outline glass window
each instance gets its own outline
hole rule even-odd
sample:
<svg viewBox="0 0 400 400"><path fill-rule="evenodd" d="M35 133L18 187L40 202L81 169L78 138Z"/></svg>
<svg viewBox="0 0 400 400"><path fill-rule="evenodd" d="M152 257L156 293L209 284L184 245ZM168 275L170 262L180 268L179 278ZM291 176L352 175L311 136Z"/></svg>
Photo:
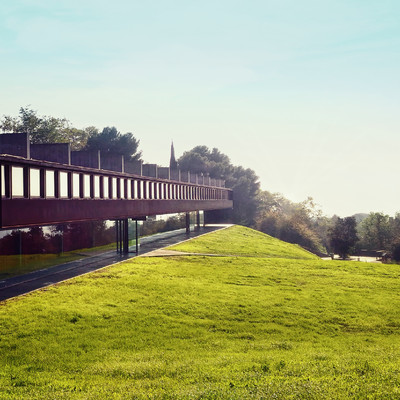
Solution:
<svg viewBox="0 0 400 400"><path fill-rule="evenodd" d="M96 198L100 198L100 177L96 175L94 177L94 197Z"/></svg>
<svg viewBox="0 0 400 400"><path fill-rule="evenodd" d="M144 197L143 198L144 194L143 192L144 186L144 182L142 181L137 182L139 183L138 190L138 198L139 198L143 199Z"/></svg>
<svg viewBox="0 0 400 400"><path fill-rule="evenodd" d="M31 168L29 172L30 172L30 196L33 197L40 197L40 170Z"/></svg>
<svg viewBox="0 0 400 400"><path fill-rule="evenodd" d="M112 198L116 198L117 196L117 179L115 178L111 178L112 180L112 192L111 196Z"/></svg>
<svg viewBox="0 0 400 400"><path fill-rule="evenodd" d="M46 182L46 197L55 197L55 191L54 178L55 174L54 171L50 170L46 170L45 172Z"/></svg>
<svg viewBox="0 0 400 400"><path fill-rule="evenodd" d="M130 199L132 198L132 194L131 192L132 184L131 186L132 181L128 179L127 182L127 198Z"/></svg>
<svg viewBox="0 0 400 400"><path fill-rule="evenodd" d="M75 198L79 198L80 193L79 174L77 173L73 173L72 176L72 197Z"/></svg>
<svg viewBox="0 0 400 400"><path fill-rule="evenodd" d="M60 186L60 197L64 198L68 197L68 173L64 172L60 172L59 182Z"/></svg>
<svg viewBox="0 0 400 400"><path fill-rule="evenodd" d="M84 177L83 187L84 191L84 198L90 198L90 175L85 174Z"/></svg>
<svg viewBox="0 0 400 400"><path fill-rule="evenodd" d="M137 198L137 188L138 182L136 180L132 180L132 198L135 199Z"/></svg>
<svg viewBox="0 0 400 400"><path fill-rule="evenodd" d="M108 177L104 177L103 180L103 194L105 199L107 199L109 196L109 179Z"/></svg>
<svg viewBox="0 0 400 400"><path fill-rule="evenodd" d="M24 193L23 176L23 168L21 167L14 167L13 165L12 170L12 196L21 197L23 197Z"/></svg>
<svg viewBox="0 0 400 400"><path fill-rule="evenodd" d="M1 196L5 196L5 170L4 165L1 165Z"/></svg>
<svg viewBox="0 0 400 400"><path fill-rule="evenodd" d="M120 196L121 198L125 198L125 181L127 180L123 179L120 179Z"/></svg>
<svg viewBox="0 0 400 400"><path fill-rule="evenodd" d="M143 186L143 181L138 181L138 199L142 199L143 197L143 190L144 184Z"/></svg>

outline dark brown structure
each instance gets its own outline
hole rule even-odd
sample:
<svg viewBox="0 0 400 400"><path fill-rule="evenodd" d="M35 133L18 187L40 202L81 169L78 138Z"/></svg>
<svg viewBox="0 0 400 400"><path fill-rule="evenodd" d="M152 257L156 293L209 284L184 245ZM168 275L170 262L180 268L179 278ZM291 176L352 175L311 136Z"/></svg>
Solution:
<svg viewBox="0 0 400 400"><path fill-rule="evenodd" d="M28 157L31 151L27 136L23 134L13 134L0 136L0 193L0 229L60 224L69 222L112 219L122 223L121 234L127 231L126 225L129 218L136 220L144 219L148 216L175 213L227 209L233 206L232 191L223 187L224 182L207 179L198 179L197 175L159 167L154 164L128 164L126 170L142 172L142 174L133 174L126 171L123 156L103 156L99 153L70 152L69 145L48 145L32 146L32 152L39 160ZM123 236L124 250L127 250L127 237Z"/></svg>

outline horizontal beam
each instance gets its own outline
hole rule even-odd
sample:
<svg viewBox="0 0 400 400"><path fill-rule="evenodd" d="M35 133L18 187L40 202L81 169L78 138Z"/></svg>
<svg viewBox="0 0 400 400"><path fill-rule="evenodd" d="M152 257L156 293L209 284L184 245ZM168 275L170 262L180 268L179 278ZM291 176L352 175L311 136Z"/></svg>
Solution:
<svg viewBox="0 0 400 400"><path fill-rule="evenodd" d="M119 199L117 200L95 199L29 199L21 198L7 199L3 198L1 202L1 215L0 228L5 229L43 225L52 225L62 223L96 220L119 219L128 218L139 219L147 216L194 211L199 210L211 210L232 208L233 204L232 200L221 199L217 200L130 200Z"/></svg>

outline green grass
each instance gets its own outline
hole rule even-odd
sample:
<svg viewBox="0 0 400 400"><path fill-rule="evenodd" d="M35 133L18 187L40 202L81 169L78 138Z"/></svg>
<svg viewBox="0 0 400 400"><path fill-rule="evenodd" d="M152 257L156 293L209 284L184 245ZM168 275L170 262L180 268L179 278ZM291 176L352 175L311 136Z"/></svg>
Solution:
<svg viewBox="0 0 400 400"><path fill-rule="evenodd" d="M184 252L203 253L229 255L233 255L265 257L274 257L296 259L318 259L318 257L299 246L294 244L290 244L268 235L251 229L240 226L233 226L216 232L212 235L203 235L195 240L191 240L169 247L169 249Z"/></svg>
<svg viewBox="0 0 400 400"><path fill-rule="evenodd" d="M400 399L400 297L399 286L400 270L397 266L338 261L323 261L316 259L268 258L265 252L261 257L211 257L201 256L157 258L137 258L20 298L1 303L0 314L1 337L0 344L0 399L293 399ZM251 232L239 227L234 229L209 234L219 240L221 234ZM229 241L221 245L220 250L236 254ZM249 252L254 241L249 239L247 246Z"/></svg>
<svg viewBox="0 0 400 400"><path fill-rule="evenodd" d="M99 253L108 251L116 248L115 242L111 244L90 248L76 250L59 254L36 254L14 255L0 255L0 279L6 279L11 277L20 275L57 265L80 259Z"/></svg>

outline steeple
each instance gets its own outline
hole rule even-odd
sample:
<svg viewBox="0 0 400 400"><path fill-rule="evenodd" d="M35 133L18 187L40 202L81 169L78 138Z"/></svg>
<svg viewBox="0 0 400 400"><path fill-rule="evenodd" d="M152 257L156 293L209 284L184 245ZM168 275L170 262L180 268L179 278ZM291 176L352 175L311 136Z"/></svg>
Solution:
<svg viewBox="0 0 400 400"><path fill-rule="evenodd" d="M175 158L175 154L173 142L172 140L171 145L171 149L170 164L170 168L171 170L175 170L178 169L178 164Z"/></svg>

